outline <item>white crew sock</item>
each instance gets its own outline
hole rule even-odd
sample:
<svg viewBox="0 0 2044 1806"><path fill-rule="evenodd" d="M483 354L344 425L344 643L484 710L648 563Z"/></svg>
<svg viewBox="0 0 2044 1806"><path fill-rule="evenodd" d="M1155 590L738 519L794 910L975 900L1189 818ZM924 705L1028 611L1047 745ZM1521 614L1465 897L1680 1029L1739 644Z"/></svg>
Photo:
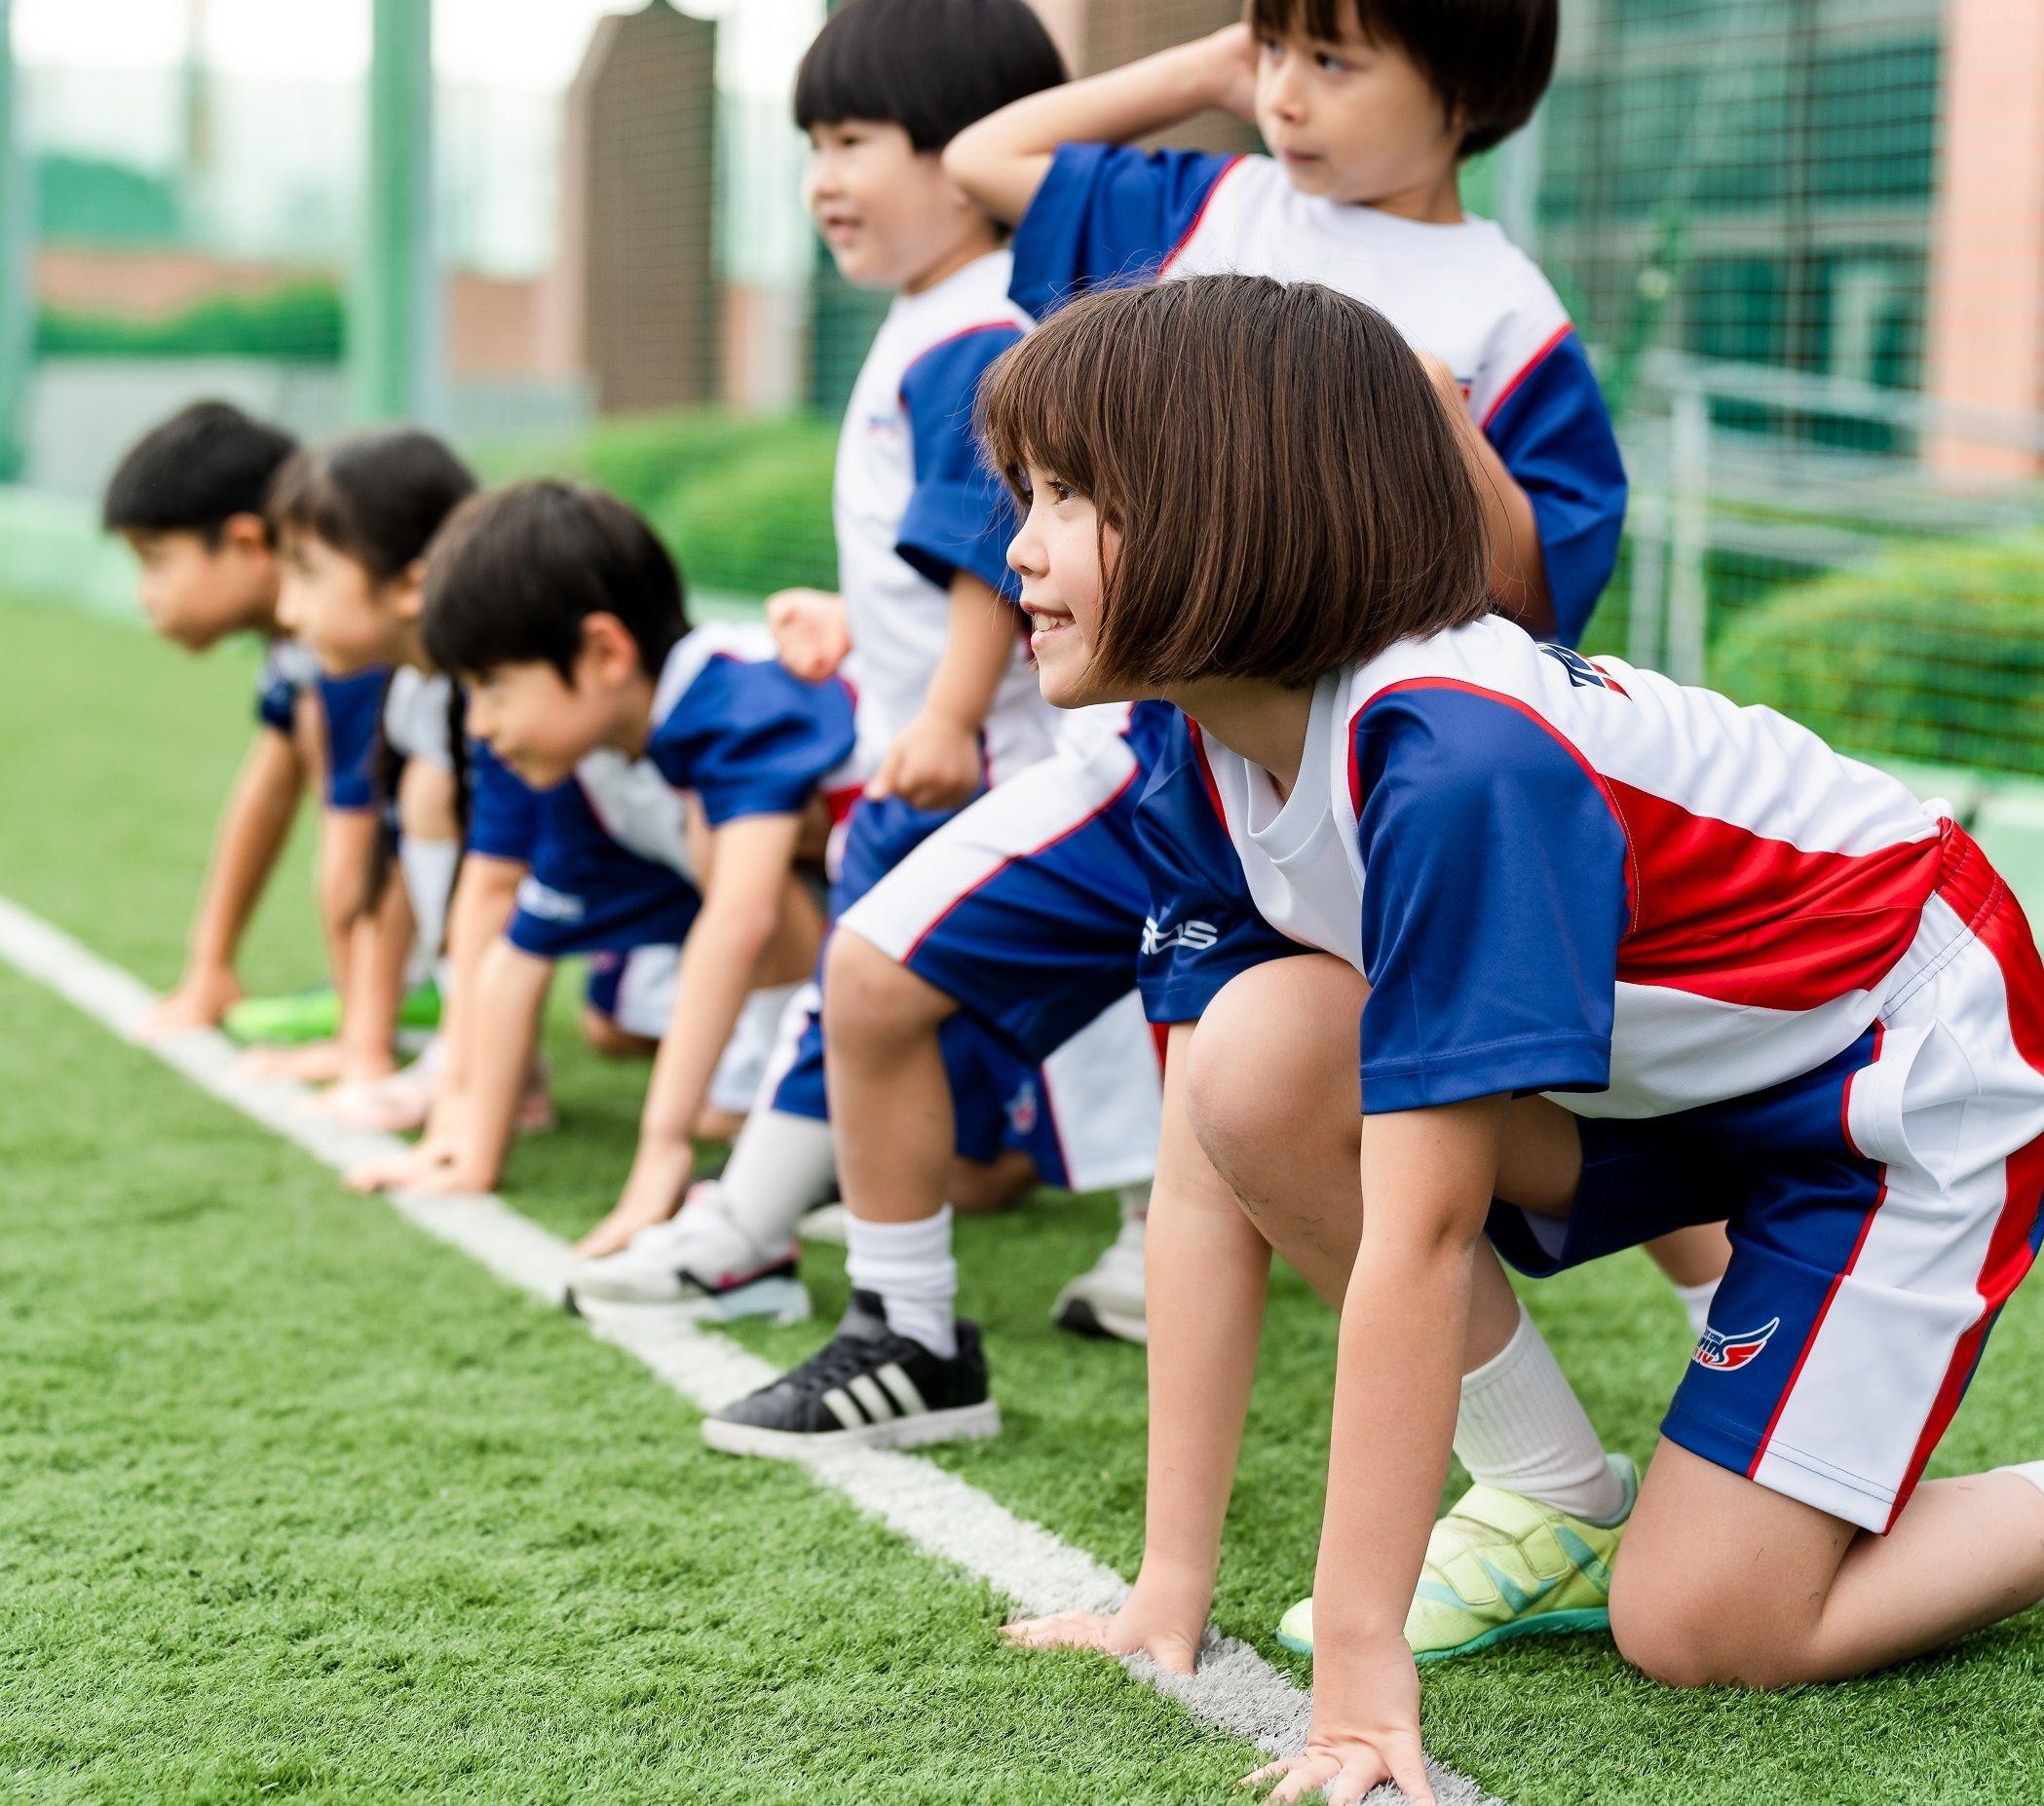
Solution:
<svg viewBox="0 0 2044 1806"><path fill-rule="evenodd" d="M2044 1460L2005 1466L1992 1471L2012 1474L2025 1480L2044 1491Z"/></svg>
<svg viewBox="0 0 2044 1806"><path fill-rule="evenodd" d="M1691 1334L1700 1337L1707 1327L1711 1305L1720 1282L1714 1279L1693 1285L1673 1284L1673 1288L1685 1313Z"/></svg>
<svg viewBox="0 0 2044 1806"><path fill-rule="evenodd" d="M957 1287L957 1268L952 1250L952 1210L947 1204L931 1218L901 1223L873 1223L852 1216L847 1221L847 1273L852 1287L879 1295L890 1328L947 1360L958 1353L954 1304Z"/></svg>
<svg viewBox="0 0 2044 1806"><path fill-rule="evenodd" d="M1117 1187L1123 1222L1147 1219L1153 1182L1145 1180Z"/></svg>
<svg viewBox="0 0 2044 1806"><path fill-rule="evenodd" d="M1592 1522L1613 1518L1624 1507L1624 1486L1609 1464L1598 1435L1538 1331L1521 1303L1517 1329L1502 1352L1461 1380L1460 1401L1453 1447L1456 1454L1475 1481L1519 1493Z"/></svg>
<svg viewBox="0 0 2044 1806"><path fill-rule="evenodd" d="M730 1220L764 1254L786 1247L802 1215L828 1195L837 1172L829 1123L784 1112L760 1110L747 1117L719 1182Z"/></svg>
<svg viewBox="0 0 2044 1806"><path fill-rule="evenodd" d="M461 842L451 839L423 839L401 834L397 847L397 861L410 901L416 928L418 952L431 966L442 952L448 906L461 856Z"/></svg>

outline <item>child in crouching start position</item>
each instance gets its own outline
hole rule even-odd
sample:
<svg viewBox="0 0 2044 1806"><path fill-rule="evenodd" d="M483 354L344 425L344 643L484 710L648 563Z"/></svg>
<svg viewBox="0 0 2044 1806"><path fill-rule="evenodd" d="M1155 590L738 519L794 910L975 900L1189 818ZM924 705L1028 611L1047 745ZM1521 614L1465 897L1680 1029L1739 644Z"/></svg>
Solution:
<svg viewBox="0 0 2044 1806"><path fill-rule="evenodd" d="M693 1176L694 1146L733 1032L756 990L787 989L814 961L821 924L794 869L819 843L832 800L858 788L854 696L842 679L805 682L780 665L765 629L688 624L678 571L644 520L617 499L575 484L533 481L487 494L460 512L434 549L424 583L423 644L437 666L460 675L469 692L468 726L491 754L477 847L492 861L524 866L512 909L500 902L456 1018L465 1109L403 1163L356 1175L357 1183L468 1191L494 1181L532 1057L553 962L563 955L680 946L662 1022L621 1012L659 1039L634 1160L616 1208L582 1243L585 1255L606 1256L674 1212ZM797 1310L793 1245L768 1250L751 1280L770 1282L777 1315ZM523 780L532 820L520 831L506 824L505 779ZM691 807L703 824L692 849Z"/></svg>
<svg viewBox="0 0 2044 1806"><path fill-rule="evenodd" d="M1323 286L1218 275L1086 298L1053 319L996 366L984 400L989 443L1029 508L1013 546L1045 696L1063 705L1161 697L1184 709L1138 812L1157 928L1142 958L1146 1005L1173 1028L1150 1241L1151 1487L1142 1571L1123 1608L1017 1625L1018 1642L1094 1646L1190 1669L1209 1605L1273 1246L1341 1312L1332 1449L1317 1578L1314 1707L1306 1750L1259 1774L1283 1797L1353 1802L1384 1779L1429 1801L1407 1617L1416 1589L1481 1600L1483 1568L1427 1541L1457 1422L1458 1378L1499 1354L1521 1318L1496 1254L1538 1275L1728 1214L1733 1254L1613 1561L1609 1623L1621 1653L1666 1684L1789 1685L1853 1676L1935 1647L2044 1598L2044 1463L1917 1484L2044 1229L2044 966L2017 902L1962 829L1777 713L1537 642L1489 608L1482 514L1441 395L1386 320Z"/></svg>

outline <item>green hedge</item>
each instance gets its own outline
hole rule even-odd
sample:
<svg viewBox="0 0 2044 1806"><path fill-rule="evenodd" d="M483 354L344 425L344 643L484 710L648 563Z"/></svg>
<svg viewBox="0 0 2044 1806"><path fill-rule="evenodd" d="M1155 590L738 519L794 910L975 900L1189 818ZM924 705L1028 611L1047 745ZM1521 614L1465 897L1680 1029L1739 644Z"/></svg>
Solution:
<svg viewBox="0 0 2044 1806"><path fill-rule="evenodd" d="M1711 648L1711 682L1740 701L1770 703L1841 746L1858 752L2029 772L2044 771L2044 533L1987 541L1900 543L1870 565L1783 589L1734 615Z"/></svg>
<svg viewBox="0 0 2044 1806"><path fill-rule="evenodd" d="M129 357L249 357L328 363L342 359L345 342L345 307L339 290L329 282L306 281L253 296L217 295L163 319L140 319L51 308L40 311L34 348L40 356Z"/></svg>
<svg viewBox="0 0 2044 1806"><path fill-rule="evenodd" d="M838 424L807 414L763 418L711 409L693 410L605 422L574 439L502 444L479 451L476 464L491 480L547 472L579 476L607 488L644 512L679 558L692 588L756 597L785 586L836 587L836 563L831 512L831 481Z"/></svg>

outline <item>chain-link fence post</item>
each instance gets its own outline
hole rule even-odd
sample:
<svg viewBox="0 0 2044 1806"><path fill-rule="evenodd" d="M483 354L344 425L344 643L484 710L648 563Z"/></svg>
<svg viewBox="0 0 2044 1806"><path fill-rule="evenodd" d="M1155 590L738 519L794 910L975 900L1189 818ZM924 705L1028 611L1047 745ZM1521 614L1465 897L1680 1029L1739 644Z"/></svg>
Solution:
<svg viewBox="0 0 2044 1806"><path fill-rule="evenodd" d="M373 0L373 47L367 86L367 166L357 274L348 327L351 410L359 420L409 418L431 426L445 425L440 376L441 300L434 225L432 0Z"/></svg>
<svg viewBox="0 0 2044 1806"><path fill-rule="evenodd" d="M30 245L33 227L34 196L17 96L12 40L12 0L0 0L0 481L19 477L23 461L24 416L35 310Z"/></svg>

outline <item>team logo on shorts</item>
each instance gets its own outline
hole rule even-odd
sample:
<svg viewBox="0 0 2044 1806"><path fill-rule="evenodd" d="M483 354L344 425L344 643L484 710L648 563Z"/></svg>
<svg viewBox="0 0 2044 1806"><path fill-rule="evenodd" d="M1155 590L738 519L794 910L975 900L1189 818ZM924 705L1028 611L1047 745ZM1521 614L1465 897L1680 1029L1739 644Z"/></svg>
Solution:
<svg viewBox="0 0 2044 1806"><path fill-rule="evenodd" d="M1025 1080L1005 1104L1005 1114L1010 1134L1018 1138L1026 1138L1035 1131L1039 1117L1039 1105L1036 1085L1033 1080Z"/></svg>
<svg viewBox="0 0 2044 1806"><path fill-rule="evenodd" d="M1757 1359L1780 1325L1778 1316L1760 1329L1743 1334L1731 1335L1706 1328L1692 1357L1695 1364L1712 1371L1728 1371L1741 1368Z"/></svg>

